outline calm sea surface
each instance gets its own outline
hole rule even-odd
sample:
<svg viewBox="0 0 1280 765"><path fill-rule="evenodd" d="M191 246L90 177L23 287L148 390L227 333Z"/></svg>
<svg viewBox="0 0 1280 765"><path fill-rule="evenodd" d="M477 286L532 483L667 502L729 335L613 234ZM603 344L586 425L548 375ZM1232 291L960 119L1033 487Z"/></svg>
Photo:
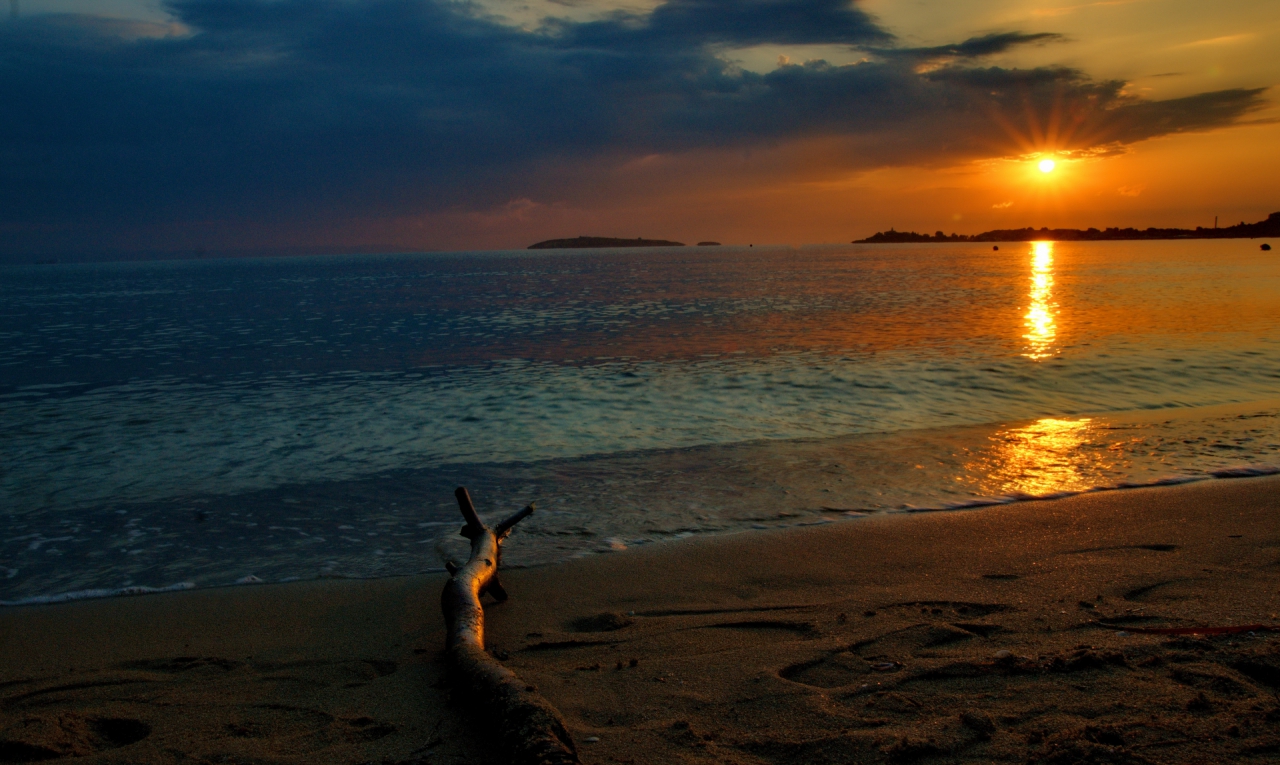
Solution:
<svg viewBox="0 0 1280 765"><path fill-rule="evenodd" d="M506 558L512 565L540 563L689 535L858 519L863 513L952 507L1131 484L1273 469L1280 454L1280 258L1243 241L987 244L796 248L678 248L265 259L0 267L0 601L12 603L101 590L202 586L329 576L380 576L439 569L445 556L464 556L452 488L467 484L483 513L505 514L535 500L539 511L515 533Z"/></svg>

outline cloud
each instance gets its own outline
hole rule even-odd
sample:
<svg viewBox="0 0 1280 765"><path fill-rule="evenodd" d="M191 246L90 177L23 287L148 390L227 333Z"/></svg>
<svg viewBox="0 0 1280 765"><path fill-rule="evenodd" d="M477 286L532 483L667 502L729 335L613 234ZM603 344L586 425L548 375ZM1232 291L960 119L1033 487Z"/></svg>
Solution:
<svg viewBox="0 0 1280 765"><path fill-rule="evenodd" d="M877 54L888 57L923 59L954 58L970 59L995 55L1006 52L1015 47L1023 45L1066 41L1065 36L1054 33L1031 33L1008 32L994 33L969 39L957 44L920 48L888 49L876 49Z"/></svg>
<svg viewBox="0 0 1280 765"><path fill-rule="evenodd" d="M1172 46L1171 50L1209 46L1230 45L1248 41L1253 39L1257 36L1252 33L1242 33L1234 35L1221 36L1193 41L1179 45Z"/></svg>
<svg viewBox="0 0 1280 765"><path fill-rule="evenodd" d="M940 164L1015 154L1052 142L1080 150L1231 124L1262 105L1262 90L1231 90L1154 103L1122 94L1123 82L1096 80L1067 68L1012 69L977 66L979 59L1022 45L1053 42L1057 35L1010 32L922 50L894 47L894 37L854 4L840 0L669 0L647 15L622 12L591 22L550 21L531 31L504 24L471 4L433 0L177 0L169 5L174 24L141 26L87 16L37 16L0 25L0 221L11 243L51 241L34 233L54 229L89 245L104 232L151 225L253 232L272 225L301 227L346 218L410 216L444 210L496 208L515 198L542 203L634 193L616 170L645 155L704 157L824 141L841 148L822 160L827 168L869 168L900 164ZM765 43L842 45L867 50L869 60L843 67L816 60L760 74L736 68L723 51ZM919 61L939 59L943 65L921 72Z"/></svg>
<svg viewBox="0 0 1280 765"><path fill-rule="evenodd" d="M764 44L812 45L819 44L856 45L887 45L895 39L849 0L667 0L647 14L618 11L600 20L588 21L548 18L539 32L547 42L578 57L591 56L600 61L646 62L708 60L708 46L738 48Z"/></svg>
<svg viewBox="0 0 1280 765"><path fill-rule="evenodd" d="M646 38L664 41L685 41L700 45L710 42L735 44L744 46L765 43L813 44L818 43L868 43L889 41L893 36L878 27L869 17L847 0L668 0L648 17Z"/></svg>

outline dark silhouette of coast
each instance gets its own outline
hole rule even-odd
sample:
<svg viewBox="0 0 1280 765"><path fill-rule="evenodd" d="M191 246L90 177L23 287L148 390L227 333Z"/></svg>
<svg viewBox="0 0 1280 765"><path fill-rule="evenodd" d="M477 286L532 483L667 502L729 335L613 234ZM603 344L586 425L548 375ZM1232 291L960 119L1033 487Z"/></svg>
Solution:
<svg viewBox="0 0 1280 765"><path fill-rule="evenodd" d="M1197 227L1193 229L1163 228L1149 228L1141 230L1133 228L1080 229L1065 229L1033 228L994 230L974 235L948 234L938 231L933 235L893 231L879 232L867 238L853 241L856 243L975 242L1020 242L1044 240L1063 241L1156 240L1185 239L1214 239L1280 237L1280 211L1269 215L1266 220L1255 223L1243 223L1221 228L1209 228Z"/></svg>
<svg viewBox="0 0 1280 765"><path fill-rule="evenodd" d="M580 236L572 239L556 239L543 241L529 246L528 249L600 248L631 247L682 246L686 246L682 243L668 240L635 238L631 239Z"/></svg>

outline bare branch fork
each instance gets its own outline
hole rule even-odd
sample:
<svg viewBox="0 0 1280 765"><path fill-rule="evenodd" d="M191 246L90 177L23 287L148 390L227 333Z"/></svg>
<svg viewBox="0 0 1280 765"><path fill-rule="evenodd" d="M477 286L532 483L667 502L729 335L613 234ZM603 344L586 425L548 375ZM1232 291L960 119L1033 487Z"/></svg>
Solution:
<svg viewBox="0 0 1280 765"><path fill-rule="evenodd" d="M480 519L465 487L459 487L455 494L466 523L459 533L471 541L470 559L460 567L451 561L446 564L451 576L442 593L441 604L447 627L447 655L452 669L455 694L497 726L501 741L513 765L580 765L575 746L557 710L539 694L487 652L484 645L484 614L480 598L487 592L500 602L509 598L497 575L503 543L516 524L534 512L532 503L491 529Z"/></svg>

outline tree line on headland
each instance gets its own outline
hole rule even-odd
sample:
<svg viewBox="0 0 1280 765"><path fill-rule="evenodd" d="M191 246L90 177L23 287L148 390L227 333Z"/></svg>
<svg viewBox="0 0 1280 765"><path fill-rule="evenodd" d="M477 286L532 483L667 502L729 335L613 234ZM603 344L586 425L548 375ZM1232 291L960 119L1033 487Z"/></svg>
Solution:
<svg viewBox="0 0 1280 765"><path fill-rule="evenodd" d="M1157 240L1180 239L1210 239L1280 237L1280 212L1270 214L1266 220L1255 223L1243 223L1221 228L1197 227L1193 229L1163 228L1149 228L1145 229L1125 228L1051 229L1044 227L1037 229L1032 228L993 230L974 235L944 234L941 230L932 235L890 230L852 242L858 243L991 242L1019 242L1049 240L1058 241Z"/></svg>

